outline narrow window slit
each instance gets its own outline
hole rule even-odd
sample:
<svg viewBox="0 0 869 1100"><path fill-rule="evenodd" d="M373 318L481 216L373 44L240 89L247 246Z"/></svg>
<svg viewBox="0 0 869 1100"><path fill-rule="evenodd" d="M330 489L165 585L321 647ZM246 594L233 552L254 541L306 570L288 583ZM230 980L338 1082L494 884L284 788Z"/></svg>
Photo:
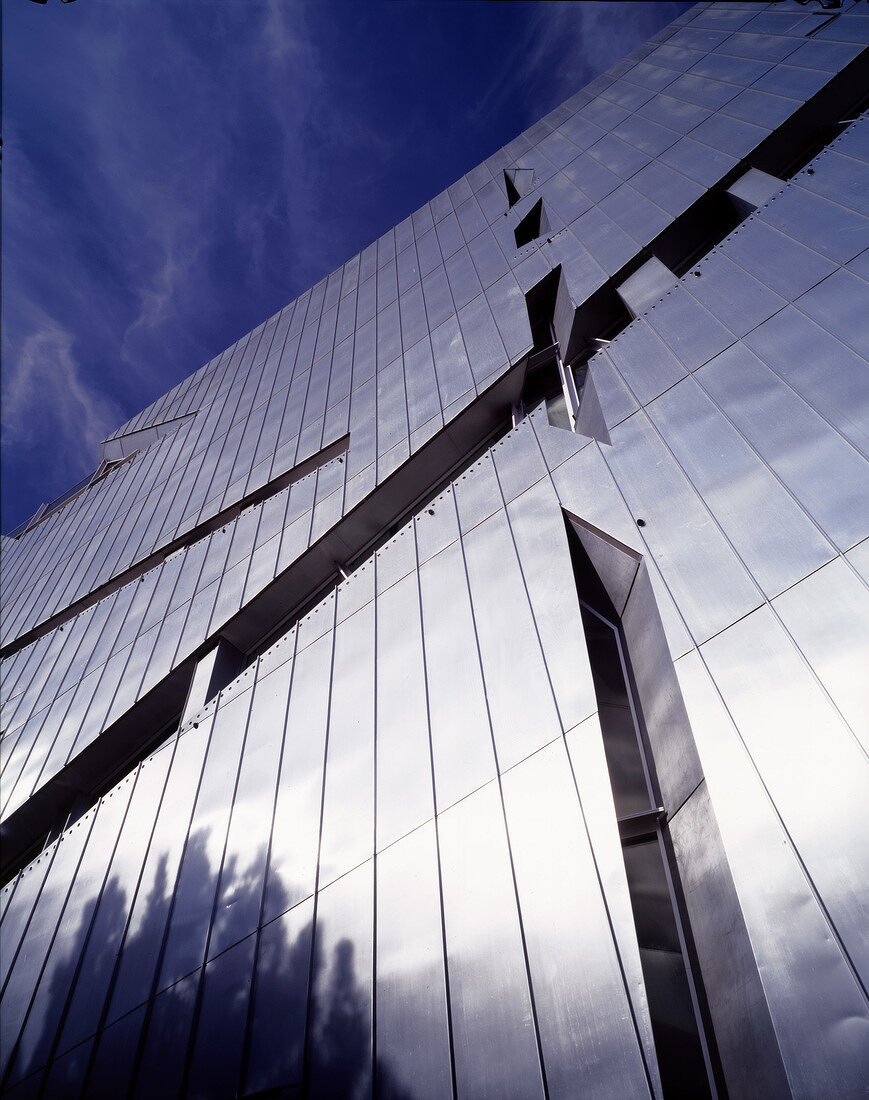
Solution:
<svg viewBox="0 0 869 1100"><path fill-rule="evenodd" d="M545 235L550 226L549 220L543 206L543 200L539 199L517 225L514 233L516 245L520 248Z"/></svg>
<svg viewBox="0 0 869 1100"><path fill-rule="evenodd" d="M604 749L612 789L657 1058L665 1100L698 1100L713 1097L704 1049L698 1001L688 957L686 937L687 919L680 911L675 862L670 855L666 824L651 753L645 738L641 711L634 691L626 645L619 618L606 589L569 521L567 529L582 621L597 702Z"/></svg>

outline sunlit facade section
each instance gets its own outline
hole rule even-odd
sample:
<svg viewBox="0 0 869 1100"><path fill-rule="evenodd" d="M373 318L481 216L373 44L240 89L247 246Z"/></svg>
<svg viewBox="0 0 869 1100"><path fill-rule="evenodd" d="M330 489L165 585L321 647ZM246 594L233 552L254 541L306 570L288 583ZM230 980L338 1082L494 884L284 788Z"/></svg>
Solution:
<svg viewBox="0 0 869 1100"><path fill-rule="evenodd" d="M864 3L702 3L139 414L103 443L95 474L3 539L1 1093L15 1100L111 1097L563 1100L865 1098L869 1075L869 138L869 11Z"/></svg>

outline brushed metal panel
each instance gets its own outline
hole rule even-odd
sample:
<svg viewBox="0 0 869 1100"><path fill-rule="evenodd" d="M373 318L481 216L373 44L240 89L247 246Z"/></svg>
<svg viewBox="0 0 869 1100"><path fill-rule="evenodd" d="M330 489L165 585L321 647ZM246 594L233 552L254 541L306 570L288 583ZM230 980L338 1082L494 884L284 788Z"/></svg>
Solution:
<svg viewBox="0 0 869 1100"><path fill-rule="evenodd" d="M553 1097L653 1096L594 860L564 743L559 739L503 776L504 801L546 1074L548 1094Z"/></svg>
<svg viewBox="0 0 869 1100"><path fill-rule="evenodd" d="M869 975L869 925L866 921L866 885L869 875L869 773L866 756L807 669L801 655L768 608L761 608L703 647L705 659L799 854L859 974ZM788 754L781 753L782 738L787 740Z"/></svg>
<svg viewBox="0 0 869 1100"><path fill-rule="evenodd" d="M702 772L692 733L664 635L663 627L645 565L641 564L622 615L622 623L631 667L634 677L663 805L669 816L675 812L702 778Z"/></svg>
<svg viewBox="0 0 869 1100"><path fill-rule="evenodd" d="M417 549L417 554L420 565L427 561L459 537L458 518L451 488L448 488L413 518Z"/></svg>
<svg viewBox="0 0 869 1100"><path fill-rule="evenodd" d="M869 753L869 689L864 671L869 665L869 596L866 587L849 567L844 559L837 559L816 572L777 598L772 605L799 649L864 748Z"/></svg>
<svg viewBox="0 0 869 1100"><path fill-rule="evenodd" d="M250 1012L247 1029L248 1046L243 1089L250 1094L282 1087L288 1083L302 1080L308 993L308 980L312 949L313 899L298 905L262 928L259 937Z"/></svg>
<svg viewBox="0 0 869 1100"><path fill-rule="evenodd" d="M834 548L692 378L686 379L649 404L648 413L672 452L766 596L774 596L834 556Z"/></svg>
<svg viewBox="0 0 869 1100"><path fill-rule="evenodd" d="M647 323L641 322L629 326L615 337L605 352L593 359L594 364L606 354L637 399L640 405L644 405L684 377L686 372L678 358ZM626 407L620 419L635 407L632 401L630 409ZM617 421L608 419L608 427Z"/></svg>
<svg viewBox="0 0 869 1100"><path fill-rule="evenodd" d="M771 316L786 305L785 300L764 284L736 265L719 249L706 256L697 268L700 277L687 280L684 288L730 329L736 335L741 337Z"/></svg>
<svg viewBox="0 0 869 1100"><path fill-rule="evenodd" d="M26 930L3 991L3 1011L0 1015L0 1068L5 1075L15 1053L15 1046L41 975L42 967L57 936L70 890L95 820L96 811L92 810L79 821L75 827L56 841L57 851Z"/></svg>
<svg viewBox="0 0 869 1100"><path fill-rule="evenodd" d="M668 823L693 938L701 963L701 972L714 1029L716 1045L730 1094L752 1100L765 1100L773 1096L791 1096L790 1090L764 995L763 987L706 786L702 783Z"/></svg>
<svg viewBox="0 0 869 1100"><path fill-rule="evenodd" d="M866 317L865 303L869 289L865 280L847 270L840 268L797 300L797 307L865 359L869 358L869 324ZM864 236L865 243L869 248L869 237Z"/></svg>
<svg viewBox="0 0 869 1100"><path fill-rule="evenodd" d="M3 887L0 897L2 922L0 926L0 988L4 986L34 908L38 901L42 887L57 851L57 845L52 845L19 872L15 879Z"/></svg>
<svg viewBox="0 0 869 1100"><path fill-rule="evenodd" d="M764 214L765 221L834 261L845 264L869 246L869 220L863 215L839 203L853 203L847 195L837 194L838 202L832 202L820 195L804 190L802 184L811 180L804 174L797 177L801 186L791 186L768 207ZM823 156L817 160L813 173L822 172L829 157Z"/></svg>
<svg viewBox="0 0 869 1100"><path fill-rule="evenodd" d="M189 1067L187 1071L187 1095L193 1100L207 1100L237 1083L241 1069L255 946L254 937L248 937L206 965L202 974L199 1011L189 1053Z"/></svg>
<svg viewBox="0 0 869 1100"><path fill-rule="evenodd" d="M675 663L712 802L761 977L779 1047L792 1090L797 1095L859 1096L869 1072L869 1011L823 913L811 891L810 884L763 785L698 653L689 654ZM783 764L792 766L793 753L783 754L778 744L778 756ZM778 692L787 706L787 692ZM803 803L802 812L815 803ZM743 660L741 670L751 667Z"/></svg>
<svg viewBox="0 0 869 1100"><path fill-rule="evenodd" d="M665 294L663 301L647 311L645 317L647 321L668 348L672 350L689 372L694 370L736 341L734 334L719 321L680 285Z"/></svg>
<svg viewBox="0 0 869 1100"><path fill-rule="evenodd" d="M196 972L153 999L143 1032L141 1058L136 1076L136 1082L131 1094L135 1100L144 1100L157 1095L176 1095L181 1091L186 1059L186 1050L191 1032L201 972Z"/></svg>
<svg viewBox="0 0 869 1100"><path fill-rule="evenodd" d="M725 254L785 299L792 301L835 270L835 265L829 260L757 218L732 233L721 249Z"/></svg>
<svg viewBox="0 0 869 1100"><path fill-rule="evenodd" d="M70 1049L96 1031L114 972L127 918L132 905L174 753L174 745L170 743L143 763L136 774L134 787L117 845L106 861L107 879L96 910L90 935L82 956L79 977L73 987L65 1022L58 1041L58 1052Z"/></svg>
<svg viewBox="0 0 869 1100"><path fill-rule="evenodd" d="M784 484L838 547L846 548L868 533L866 517L869 513L869 470L866 459L774 373L742 345L738 345L710 362L697 373L696 378L740 432L771 467Z"/></svg>
<svg viewBox="0 0 869 1100"><path fill-rule="evenodd" d="M273 821L276 788L293 666L289 660L269 676L256 677L246 737L232 801L232 807L206 957L211 959L254 930L259 922L267 858Z"/></svg>
<svg viewBox="0 0 869 1100"><path fill-rule="evenodd" d="M638 402L613 364L613 360L604 352L599 352L590 360L581 398L580 412L577 421L577 431L587 436L592 436L608 443L608 429L623 421L639 407ZM598 409L590 408L593 403Z"/></svg>
<svg viewBox="0 0 869 1100"><path fill-rule="evenodd" d="M69 982L87 941L94 912L105 884L109 860L123 823L133 786L127 782L101 800L93 812L94 823L80 861L59 922L56 937L49 948L19 1041L10 1080L23 1077L47 1062L63 1018ZM14 1003L7 999L4 1011L12 1011Z"/></svg>
<svg viewBox="0 0 869 1100"><path fill-rule="evenodd" d="M415 571L378 595L376 614L376 704L377 714L376 737L376 843L378 852L434 815L432 770L428 723L425 675L423 660L418 579Z"/></svg>
<svg viewBox="0 0 869 1100"><path fill-rule="evenodd" d="M869 585L869 540L865 540L852 549L849 553L845 555L846 559L852 566L861 578Z"/></svg>
<svg viewBox="0 0 869 1100"><path fill-rule="evenodd" d="M504 501L508 503L545 476L547 469L534 432L528 420L523 420L496 444L491 449Z"/></svg>
<svg viewBox="0 0 869 1100"><path fill-rule="evenodd" d="M640 956L625 868L599 719L596 713L567 733L566 740L572 770L584 821L592 851L599 885L609 917L612 937L624 975L630 1006L644 1060L652 1085L653 1095L658 1099L662 1094Z"/></svg>
<svg viewBox="0 0 869 1100"><path fill-rule="evenodd" d="M314 938L311 999L308 1028L308 1093L313 1100L328 1100L340 1096L351 1096L363 1100L372 1095L373 896L373 861L370 860L319 893Z"/></svg>
<svg viewBox="0 0 869 1100"><path fill-rule="evenodd" d="M382 594L390 587L411 572L416 570L416 550L412 523L407 523L387 542L375 553L376 585L378 595Z"/></svg>
<svg viewBox="0 0 869 1100"><path fill-rule="evenodd" d="M524 1100L544 1096L522 938L512 878L502 805L497 785L490 783L439 816L441 869L457 1094L461 1096L494 1096Z"/></svg>
<svg viewBox="0 0 869 1100"><path fill-rule="evenodd" d="M498 479L492 457L492 451L487 451L474 464L458 475L452 483L453 494L456 504L461 532L465 534L480 522L503 508L503 503Z"/></svg>
<svg viewBox="0 0 869 1100"><path fill-rule="evenodd" d="M191 729L178 739L156 820L132 900L105 1023L116 1020L149 996L157 977L156 972L166 923L173 898L175 882L181 860L213 722L214 708L213 703L197 729Z"/></svg>
<svg viewBox="0 0 869 1100"><path fill-rule="evenodd" d="M607 448L605 458L634 517L645 519L642 536L660 568L665 582L696 641L704 641L759 604L760 593L680 469L672 459L646 416L640 412L612 430L613 448Z"/></svg>
<svg viewBox="0 0 869 1100"><path fill-rule="evenodd" d="M473 529L463 540L475 627L484 679L486 698L500 771L505 770L559 734L561 726L506 516L500 511Z"/></svg>
<svg viewBox="0 0 869 1100"><path fill-rule="evenodd" d="M374 772L375 671L374 666L375 617L373 604L368 604L335 628L335 648L329 716L329 724L319 861L319 881L323 886L372 855L374 840Z"/></svg>
<svg viewBox="0 0 869 1100"><path fill-rule="evenodd" d="M233 795L245 738L253 692L249 689L225 702L220 696L214 721L208 752L201 775L185 848L177 877L156 989L162 990L204 962L213 908L225 846Z"/></svg>
<svg viewBox="0 0 869 1100"><path fill-rule="evenodd" d="M509 366L507 354L487 300L484 295L480 294L464 308L459 307L459 321L475 383L479 387L497 371L505 369Z"/></svg>
<svg viewBox="0 0 869 1100"><path fill-rule="evenodd" d="M91 1039L80 1047L55 1060L46 1072L41 1095L46 1100L68 1100L69 1095L76 1095L84 1079L95 1043L95 1039ZM34 1079L38 1081L41 1075L37 1074Z"/></svg>
<svg viewBox="0 0 869 1100"><path fill-rule="evenodd" d="M456 318L452 317L433 330L431 336L435 368L441 402L446 406L473 388L473 379L461 332Z"/></svg>
<svg viewBox="0 0 869 1100"><path fill-rule="evenodd" d="M376 1082L379 1095L412 1095L420 1100L438 1100L453 1093L444 968L444 949L435 829L430 821L377 856L376 955L375 995L377 1030Z"/></svg>
<svg viewBox="0 0 869 1100"><path fill-rule="evenodd" d="M494 755L461 546L454 543L419 567L422 606L423 640L429 696L429 705L437 807L442 810L492 778L495 773Z"/></svg>
<svg viewBox="0 0 869 1100"><path fill-rule="evenodd" d="M542 651L562 730L568 730L592 714L596 708L595 694L583 638L575 585L561 510L551 484L545 480L518 497L507 508L509 523Z"/></svg>
<svg viewBox="0 0 869 1100"><path fill-rule="evenodd" d="M327 630L303 649L301 633L295 661L293 684L289 702L280 775L277 792L263 918L266 922L313 893L319 837L333 642L331 624L335 613L323 612L318 618L326 618Z"/></svg>
<svg viewBox="0 0 869 1100"><path fill-rule="evenodd" d="M616 291L634 318L638 317L644 310L663 297L667 290L677 283L679 279L662 263L653 256L626 280L617 287Z"/></svg>

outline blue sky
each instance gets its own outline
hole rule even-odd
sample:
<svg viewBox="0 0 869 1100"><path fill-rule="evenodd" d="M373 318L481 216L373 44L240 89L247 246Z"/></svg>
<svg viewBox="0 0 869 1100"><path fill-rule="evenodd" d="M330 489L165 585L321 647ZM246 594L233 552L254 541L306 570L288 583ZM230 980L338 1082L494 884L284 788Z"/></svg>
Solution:
<svg viewBox="0 0 869 1100"><path fill-rule="evenodd" d="M682 3L558 3L397 0L82 0L39 4L16 0L4 8L2 257L3 303L2 445L2 530L9 530L97 466L100 440L151 401L395 224L631 50L688 6Z"/></svg>

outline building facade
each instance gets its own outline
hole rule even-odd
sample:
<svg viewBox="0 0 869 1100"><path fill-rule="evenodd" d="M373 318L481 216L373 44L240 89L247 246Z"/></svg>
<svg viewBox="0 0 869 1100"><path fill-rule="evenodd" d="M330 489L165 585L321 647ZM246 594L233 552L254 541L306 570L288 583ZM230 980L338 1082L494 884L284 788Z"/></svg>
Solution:
<svg viewBox="0 0 869 1100"><path fill-rule="evenodd" d="M869 85L867 5L702 3L106 439L96 474L3 541L2 1090L11 1098L96 1097L533 1098L862 1098L869 1089L869 476L869 123L859 115Z"/></svg>

